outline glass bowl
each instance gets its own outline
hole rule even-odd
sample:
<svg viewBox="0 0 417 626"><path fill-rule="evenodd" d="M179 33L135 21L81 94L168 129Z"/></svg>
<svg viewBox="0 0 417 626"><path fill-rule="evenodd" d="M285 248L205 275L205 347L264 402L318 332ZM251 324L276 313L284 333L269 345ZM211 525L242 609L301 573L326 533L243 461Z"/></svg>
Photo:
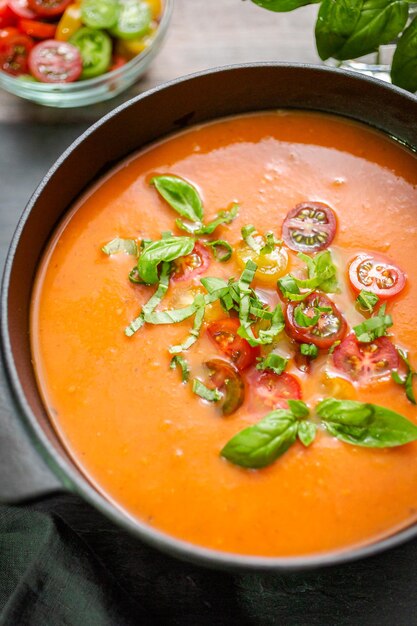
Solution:
<svg viewBox="0 0 417 626"><path fill-rule="evenodd" d="M168 28L173 8L174 0L164 0L164 8L158 28L150 43L145 50L121 67L92 79L69 83L55 84L36 82L12 76L0 71L0 87L17 96L47 106L65 108L83 106L111 99L129 87L144 73L159 50Z"/></svg>

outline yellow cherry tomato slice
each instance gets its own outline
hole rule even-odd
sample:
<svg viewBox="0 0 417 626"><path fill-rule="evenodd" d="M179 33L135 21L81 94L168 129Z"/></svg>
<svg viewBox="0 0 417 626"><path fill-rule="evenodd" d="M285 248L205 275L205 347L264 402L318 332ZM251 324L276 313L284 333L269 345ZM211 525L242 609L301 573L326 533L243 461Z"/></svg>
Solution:
<svg viewBox="0 0 417 626"><path fill-rule="evenodd" d="M272 251L268 253L259 253L252 249L245 241L241 241L235 250L236 259L240 267L244 268L248 260L252 260L258 267L255 276L257 280L268 285L275 285L277 279L284 275L286 271L288 263L288 255L285 249L277 244ZM257 235L253 239L262 246L264 242L263 236Z"/></svg>
<svg viewBox="0 0 417 626"><path fill-rule="evenodd" d="M157 26L154 22L151 26L150 31L146 36L136 39L128 40L118 39L116 42L116 54L121 56L129 60L137 56L143 52L151 43L153 39Z"/></svg>
<svg viewBox="0 0 417 626"><path fill-rule="evenodd" d="M357 398L357 393L355 388L353 384L347 380L342 377L332 375L327 372L323 372L322 377L322 382L325 388L328 395L340 399L351 400Z"/></svg>
<svg viewBox="0 0 417 626"><path fill-rule="evenodd" d="M162 13L163 6L161 0L146 0L148 5L150 6L152 14L152 18L156 20L160 18Z"/></svg>
<svg viewBox="0 0 417 626"><path fill-rule="evenodd" d="M79 3L73 3L67 7L58 24L55 36L55 39L59 41L68 41L75 33L78 30L82 27L81 10Z"/></svg>

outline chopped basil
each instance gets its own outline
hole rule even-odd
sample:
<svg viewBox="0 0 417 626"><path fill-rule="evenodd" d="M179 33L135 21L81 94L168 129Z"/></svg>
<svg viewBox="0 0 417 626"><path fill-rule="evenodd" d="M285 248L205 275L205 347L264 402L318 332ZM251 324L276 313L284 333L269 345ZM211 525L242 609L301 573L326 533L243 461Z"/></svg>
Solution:
<svg viewBox="0 0 417 626"><path fill-rule="evenodd" d="M189 365L185 358L180 355L176 355L172 357L170 364L170 369L175 369L179 367L181 371L182 382L187 383L189 379L190 371Z"/></svg>
<svg viewBox="0 0 417 626"><path fill-rule="evenodd" d="M329 250L325 250L315 255L315 257L310 257L302 253L297 256L307 264L308 279L300 279L290 274L278 280L278 285L285 299L293 301L302 301L311 293L318 288L323 291L332 293L336 292L338 288L336 267L334 264Z"/></svg>
<svg viewBox="0 0 417 626"><path fill-rule="evenodd" d="M241 232L243 239L250 248L255 252L259 254L262 248L262 243L256 240L253 235L257 232L253 225L247 225L242 227Z"/></svg>
<svg viewBox="0 0 417 626"><path fill-rule="evenodd" d="M309 421L303 420L298 423L298 429L297 434L298 438L302 444L306 447L310 446L313 442L315 438L317 430L316 424Z"/></svg>
<svg viewBox="0 0 417 626"><path fill-rule="evenodd" d="M282 244L282 240L277 240L274 235L273 232L269 231L265 234L264 240L265 238L265 243L260 252L262 254L270 254L274 251L275 247Z"/></svg>
<svg viewBox="0 0 417 626"><path fill-rule="evenodd" d="M142 285L146 284L141 278L138 271L137 265L135 265L129 274L129 279L132 283L137 284L142 284Z"/></svg>
<svg viewBox="0 0 417 626"><path fill-rule="evenodd" d="M142 308L140 315L134 320L133 320L125 330L125 334L130 337L140 329L145 322L145 316L150 314L158 305L162 300L166 293L168 288L170 272L170 263L164 262L162 265L160 279L158 287L154 294Z"/></svg>
<svg viewBox="0 0 417 626"><path fill-rule="evenodd" d="M213 389L209 388L203 383L198 379L194 379L193 384L192 391L201 398L206 400L210 402L217 402L221 400L223 396L221 392L217 388Z"/></svg>
<svg viewBox="0 0 417 626"><path fill-rule="evenodd" d="M120 253L124 253L129 255L138 256L138 246L136 241L132 239L115 238L111 241L102 247L102 250L105 254L110 255Z"/></svg>
<svg viewBox="0 0 417 626"><path fill-rule="evenodd" d="M313 316L311 317L304 312L305 308L304 304L299 304L294 310L294 319L298 326L304 327L308 327L315 326L320 318L320 311L315 307L309 307L309 311L313 311Z"/></svg>
<svg viewBox="0 0 417 626"><path fill-rule="evenodd" d="M380 337L385 336L387 329L393 325L392 317L388 314L385 313L386 309L386 304L384 303L375 315L356 326L353 329L359 342L364 343L369 343Z"/></svg>
<svg viewBox="0 0 417 626"><path fill-rule="evenodd" d="M227 262L231 257L233 252L233 248L227 241L223 240L216 240L209 242L205 242L205 246L206 245L212 248L215 259L221 262Z"/></svg>
<svg viewBox="0 0 417 626"><path fill-rule="evenodd" d="M356 302L361 309L367 312L372 313L374 308L379 301L379 297L375 294L371 292L365 290L361 290L356 299Z"/></svg>
<svg viewBox="0 0 417 626"><path fill-rule="evenodd" d="M197 235L211 235L217 228L219 226L231 223L237 216L239 211L239 206L235 203L231 209L219 212L217 217L209 223L205 224L202 222L196 222L195 224L189 225L179 218L176 221L177 227L189 233Z"/></svg>
<svg viewBox="0 0 417 626"><path fill-rule="evenodd" d="M260 358L259 362L256 366L256 369L260 370L264 370L268 369L274 372L279 375L284 371L288 363L288 359L285 358L278 354L275 354L271 352L264 358Z"/></svg>
<svg viewBox="0 0 417 626"><path fill-rule="evenodd" d="M140 256L138 263L138 272L143 281L147 284L155 284L158 280L158 266L162 261L169 262L181 257L190 254L194 248L195 240L190 237L170 237L155 241L146 246Z"/></svg>
<svg viewBox="0 0 417 626"><path fill-rule="evenodd" d="M300 345L300 353L305 356L307 356L313 359L317 358L318 354L318 349L316 345L314 344L310 344L304 343Z"/></svg>
<svg viewBox="0 0 417 626"><path fill-rule="evenodd" d="M329 349L328 353L330 354L334 354L333 353L337 347L341 344L341 340L336 340L331 346Z"/></svg>
<svg viewBox="0 0 417 626"><path fill-rule="evenodd" d="M416 400L413 388L413 378L417 373L412 370L408 357L407 353L402 350L397 348L398 353L405 365L407 370L405 376L402 378L397 370L393 370L391 374L393 379L396 383L405 387L406 396L412 404L416 404Z"/></svg>
<svg viewBox="0 0 417 626"><path fill-rule="evenodd" d="M328 432L340 440L350 444L375 448L393 447L403 445L417 439L417 426L401 415L389 409L377 405L349 400L341 400L333 398L326 398L316 407L317 413L321 418Z"/></svg>
<svg viewBox="0 0 417 626"><path fill-rule="evenodd" d="M188 337L186 339L182 344L169 347L169 352L174 354L182 352L189 349L197 340L204 320L205 308L205 302L204 297L201 293L195 297L193 305L196 307L196 311L193 326L189 333Z"/></svg>
<svg viewBox="0 0 417 626"><path fill-rule="evenodd" d="M183 217L193 222L201 222L204 212L202 202L196 189L188 182L174 175L165 175L152 178L151 182L155 187L159 193L173 209Z"/></svg>

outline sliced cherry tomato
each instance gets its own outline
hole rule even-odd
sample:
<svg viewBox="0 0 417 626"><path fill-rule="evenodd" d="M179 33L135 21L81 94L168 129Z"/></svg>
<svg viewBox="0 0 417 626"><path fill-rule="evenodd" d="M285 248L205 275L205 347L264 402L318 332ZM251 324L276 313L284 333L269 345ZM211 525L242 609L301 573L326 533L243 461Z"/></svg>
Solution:
<svg viewBox="0 0 417 626"><path fill-rule="evenodd" d="M357 391L353 383L344 378L337 376L332 375L327 372L323 372L321 380L326 390L326 395L328 395L340 399L346 399L351 400L357 398Z"/></svg>
<svg viewBox="0 0 417 626"><path fill-rule="evenodd" d="M42 22L35 20L31 20L21 19L18 25L20 31L36 39L50 39L54 38L55 33L56 29L56 25Z"/></svg>
<svg viewBox="0 0 417 626"><path fill-rule="evenodd" d="M10 8L15 15L20 18L29 19L36 19L36 14L29 6L28 0L8 0L8 4Z"/></svg>
<svg viewBox="0 0 417 626"><path fill-rule="evenodd" d="M239 320L235 318L227 318L210 323L208 326L207 331L210 338L215 344L220 351L232 361L240 372L254 363L259 355L259 348L251 346L246 340L237 334L240 324Z"/></svg>
<svg viewBox="0 0 417 626"><path fill-rule="evenodd" d="M208 369L210 380L213 385L223 393L223 398L220 407L223 415L228 416L235 412L243 403L245 395L245 386L241 376L236 368L231 364L221 359L214 358L204 363Z"/></svg>
<svg viewBox="0 0 417 626"><path fill-rule="evenodd" d="M302 343L314 343L318 348L325 349L329 348L334 342L342 339L346 333L347 329L347 325L342 315L333 302L325 295L319 292L313 292L302 302L292 302L288 304L285 312L287 333L296 341ZM304 316L312 320L316 319L315 323L311 325L307 325L307 321ZM299 315L300 311L305 320L305 326L300 322Z"/></svg>
<svg viewBox="0 0 417 626"><path fill-rule="evenodd" d="M107 29L113 27L117 21L119 6L118 0L83 0L81 7L82 18L85 25L91 28L100 29Z"/></svg>
<svg viewBox="0 0 417 626"><path fill-rule="evenodd" d="M379 338L370 343L359 343L354 335L350 334L335 350L333 354L333 363L336 368L349 376L352 380L364 382L380 378L389 376L392 370L398 368L399 364L399 359L397 351L389 339L385 337Z"/></svg>
<svg viewBox="0 0 417 626"><path fill-rule="evenodd" d="M357 292L363 289L373 293L379 297L385 299L390 298L396 295L404 288L406 281L406 277L403 271L397 266L390 261L379 255L359 254L351 263L349 267L349 278L352 286Z"/></svg>
<svg viewBox="0 0 417 626"><path fill-rule="evenodd" d="M54 17L62 14L65 10L74 0L27 0L30 9L38 16L45 17L45 18Z"/></svg>
<svg viewBox="0 0 417 626"><path fill-rule="evenodd" d="M27 36L19 33L17 29L11 27L1 30L0 37L0 69L5 72L14 76L19 76L23 74L27 74L29 70L28 63L29 54L34 44L33 40Z"/></svg>
<svg viewBox="0 0 417 626"><path fill-rule="evenodd" d="M199 241L197 241L192 252L189 254L174 261L173 266L173 272L170 278L175 282L190 280L204 273L210 265L211 257L207 247Z"/></svg>
<svg viewBox="0 0 417 626"><path fill-rule="evenodd" d="M82 26L81 9L79 4L70 4L66 9L59 22L57 28L55 38L60 41L68 41Z"/></svg>
<svg viewBox="0 0 417 626"><path fill-rule="evenodd" d="M80 51L83 63L82 79L88 79L96 77L103 74L108 71L111 63L112 46L112 42L109 36L103 31L91 29L92 28L83 27L77 31L70 39L70 43L77 47Z"/></svg>
<svg viewBox="0 0 417 626"><path fill-rule="evenodd" d="M151 8L147 2L143 0L120 0L119 5L119 9L116 24L109 30L114 37L121 39L136 39L143 36L149 32L151 26L152 18Z"/></svg>
<svg viewBox="0 0 417 626"><path fill-rule="evenodd" d="M17 17L15 13L11 9L7 1L8 0L0 0L0 29L10 26L14 26L17 22Z"/></svg>
<svg viewBox="0 0 417 626"><path fill-rule="evenodd" d="M301 387L296 377L285 372L279 375L271 371L262 371L254 370L249 376L250 387L255 395L256 400L260 400L262 404L272 409L283 409L288 408L288 400L293 399L301 399L302 395L301 391Z"/></svg>
<svg viewBox="0 0 417 626"><path fill-rule="evenodd" d="M307 202L298 205L288 213L283 223L282 230L282 236L284 241L289 248L296 251L307 252L315 252L327 248L333 240L336 232L337 223L335 214L331 208L324 203L316 202Z"/></svg>
<svg viewBox="0 0 417 626"><path fill-rule="evenodd" d="M54 40L47 40L36 45L31 52L29 56L29 67L32 74L39 80L46 83L67 83L75 81L80 77L82 70L82 61L80 53L78 49L67 42L61 42Z"/></svg>
<svg viewBox="0 0 417 626"><path fill-rule="evenodd" d="M124 66L127 62L126 58L123 57L119 55L113 55L112 60L112 64L110 67L108 71L112 71Z"/></svg>
<svg viewBox="0 0 417 626"><path fill-rule="evenodd" d="M287 252L282 246L276 245L270 253L259 254L249 246L245 241L241 241L236 248L236 256L239 266L244 268L248 260L252 260L257 266L255 278L266 284L275 285L277 280L285 273L288 263L288 256ZM256 235L254 237L255 241L261 245L265 243L262 236Z"/></svg>

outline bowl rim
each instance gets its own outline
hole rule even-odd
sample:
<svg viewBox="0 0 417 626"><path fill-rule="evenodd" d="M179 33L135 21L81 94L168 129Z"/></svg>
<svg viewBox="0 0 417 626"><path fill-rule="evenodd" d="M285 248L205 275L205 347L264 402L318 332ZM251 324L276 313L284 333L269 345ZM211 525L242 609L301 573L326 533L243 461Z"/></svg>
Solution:
<svg viewBox="0 0 417 626"><path fill-rule="evenodd" d="M10 75L0 70L0 85L6 89L20 85L34 94L50 93L63 94L86 91L90 89L101 85L108 80L120 78L134 70L140 68L147 63L148 57L152 55L155 49L162 41L166 35L173 11L174 4L174 0L163 0L164 6L160 21L149 46L122 66L93 78L69 83L49 83L26 81L21 78Z"/></svg>
<svg viewBox="0 0 417 626"><path fill-rule="evenodd" d="M100 493L87 478L59 453L48 438L31 409L18 375L18 370L14 360L9 332L8 304L10 282L15 253L26 222L37 200L52 177L71 153L109 120L130 107L154 94L197 78L222 72L232 72L238 70L262 68L280 68L295 71L311 71L348 76L350 80L363 84L368 83L388 92L395 92L404 99L408 99L415 104L417 97L397 87L374 78L339 69L312 64L276 62L263 62L228 65L209 69L177 78L146 91L123 103L102 117L82 133L61 155L50 168L31 196L20 218L9 248L5 263L1 291L0 313L1 347L6 376L13 399L18 409L18 417L23 423L36 450L65 488L79 495L118 525L151 546L183 560L210 568L242 572L253 571L295 572L337 565L376 555L389 548L393 548L417 536L417 523L412 523L404 528L392 531L390 535L359 546L300 556L272 557L244 555L207 548L186 541L159 530L131 516L115 503Z"/></svg>

